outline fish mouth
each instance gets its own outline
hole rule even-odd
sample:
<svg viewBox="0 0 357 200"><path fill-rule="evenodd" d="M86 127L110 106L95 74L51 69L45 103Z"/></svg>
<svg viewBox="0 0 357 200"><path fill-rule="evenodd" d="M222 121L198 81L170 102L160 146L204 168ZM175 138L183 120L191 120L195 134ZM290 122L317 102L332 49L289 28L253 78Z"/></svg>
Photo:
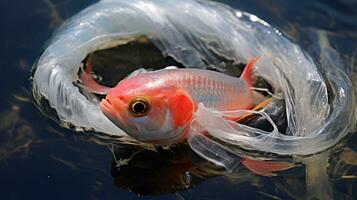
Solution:
<svg viewBox="0 0 357 200"><path fill-rule="evenodd" d="M120 110L124 108L121 107L124 107L122 102L112 102L110 101L112 100L104 98L106 99L102 99L100 103L100 107L104 115L112 122L121 129L128 133L129 132L128 128L135 129L133 130L137 129L135 125L129 122L129 120L120 115L120 113L116 110Z"/></svg>
<svg viewBox="0 0 357 200"><path fill-rule="evenodd" d="M102 99L100 103L100 107L104 115L108 118L114 123L118 126L116 120L117 122L117 118L119 118L121 119L120 115L115 112L115 109L111 103L106 99Z"/></svg>

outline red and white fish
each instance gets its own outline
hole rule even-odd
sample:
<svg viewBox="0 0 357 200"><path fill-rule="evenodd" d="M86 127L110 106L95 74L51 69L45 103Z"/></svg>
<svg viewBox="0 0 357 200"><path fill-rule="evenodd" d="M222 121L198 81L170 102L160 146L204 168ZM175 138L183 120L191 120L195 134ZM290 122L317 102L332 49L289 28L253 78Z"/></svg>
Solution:
<svg viewBox="0 0 357 200"><path fill-rule="evenodd" d="M259 58L255 58L248 63L240 78L230 76L217 72L209 70L184 68L186 69L166 69L139 73L121 81L113 88L106 88L95 83L92 77L82 77L82 81L94 91L107 94L106 98L101 101L100 107L104 114L115 124L122 129L129 135L139 141L147 143L162 144L168 144L177 142L186 138L190 124L193 119L199 103L201 103L206 107L221 111L226 111L242 109L250 109L255 106L258 100L250 88L252 84L252 68Z"/></svg>
<svg viewBox="0 0 357 200"><path fill-rule="evenodd" d="M240 78L230 76L214 71L199 69L166 69L154 71L137 72L125 79L121 81L113 88L108 88L95 82L91 74L91 67L87 66L86 73L82 74L81 78L83 85L95 93L107 94L105 98L100 103L100 107L103 113L115 124L129 135L137 140L145 143L160 144L172 144L183 140L187 138L190 131L191 122L193 121L199 104L202 103L205 107L220 111L233 111L241 109L252 109L262 98L250 89L253 82L252 74L254 65L259 60L259 56L249 61L244 70ZM262 175L271 176L274 171L291 168L291 164L286 163L263 162L258 160L245 159L241 162L254 172Z"/></svg>

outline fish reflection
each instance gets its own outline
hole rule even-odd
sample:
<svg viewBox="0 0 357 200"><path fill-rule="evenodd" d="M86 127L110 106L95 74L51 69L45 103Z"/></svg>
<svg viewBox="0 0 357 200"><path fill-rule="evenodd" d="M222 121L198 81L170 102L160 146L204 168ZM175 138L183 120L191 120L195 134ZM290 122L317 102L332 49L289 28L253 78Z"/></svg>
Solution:
<svg viewBox="0 0 357 200"><path fill-rule="evenodd" d="M153 195L169 193L173 193L179 191L183 191L196 185L203 181L205 177L199 176L196 172L199 167L194 164L193 159L196 159L188 146L184 144L180 144L168 150L163 149L159 149L156 151L135 149L133 146L126 146L126 148L117 148L115 151L115 158L121 160L130 158L125 166L119 161L113 161L111 173L115 180L115 184L119 187L128 189L140 195Z"/></svg>
<svg viewBox="0 0 357 200"><path fill-rule="evenodd" d="M201 184L211 178L224 176L239 189L239 184L248 183L253 190L266 198L283 199L305 199L322 197L322 194L308 193L320 188L315 185L310 185L311 181L316 181L321 184L325 171L329 181L325 182L321 187L328 188L333 187L333 184L338 183L340 190L334 190L334 197L341 199L352 199L357 195L353 193L352 188L356 186L355 179L357 179L356 169L357 165L357 152L348 147L341 150L334 149L332 152L341 152L332 157L330 162L321 167L320 165L324 159L326 154L319 154L306 158L315 161L302 165L297 165L287 171L279 171L275 177L267 177L259 175L242 165L239 168L236 172L228 174L225 170L196 155L185 143L181 143L169 149L160 148L156 150L144 149L129 145L119 146L113 152L115 156L112 163L111 170L115 185L120 188L128 190L140 195L154 195L167 194L185 191ZM270 190L266 183L274 187L274 191ZM305 173L308 173L310 177L305 177ZM328 193L324 195L328 197Z"/></svg>
<svg viewBox="0 0 357 200"><path fill-rule="evenodd" d="M114 151L114 159L112 165L111 173L114 179L115 184L120 188L124 188L141 195L153 195L173 193L180 191L184 191L201 183L207 179L219 176L227 176L235 182L246 181L251 181L257 185L257 181L262 181L262 176L258 176L256 172L243 165L239 167L238 171L234 173L228 174L224 168L215 165L195 154L191 148L186 143L181 143L169 149L159 148L154 151L127 145L117 147ZM266 165L271 167L270 171L274 171L274 165ZM257 179L256 182L251 180ZM263 160L260 164L264 164Z"/></svg>

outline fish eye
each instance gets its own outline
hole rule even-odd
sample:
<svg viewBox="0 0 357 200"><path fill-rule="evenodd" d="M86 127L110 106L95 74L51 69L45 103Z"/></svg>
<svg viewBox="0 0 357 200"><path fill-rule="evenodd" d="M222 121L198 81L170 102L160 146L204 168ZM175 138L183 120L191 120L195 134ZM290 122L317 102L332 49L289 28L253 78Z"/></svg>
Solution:
<svg viewBox="0 0 357 200"><path fill-rule="evenodd" d="M130 103L129 108L129 110L134 116L139 117L146 115L149 111L150 109L150 105L149 101L145 98L140 97L135 99Z"/></svg>

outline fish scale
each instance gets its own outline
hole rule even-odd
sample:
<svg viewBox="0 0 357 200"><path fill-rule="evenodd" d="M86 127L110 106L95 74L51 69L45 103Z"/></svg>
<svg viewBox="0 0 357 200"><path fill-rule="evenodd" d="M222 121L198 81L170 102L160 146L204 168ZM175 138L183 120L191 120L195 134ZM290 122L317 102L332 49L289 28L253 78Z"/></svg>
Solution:
<svg viewBox="0 0 357 200"><path fill-rule="evenodd" d="M166 69L156 73L161 73L158 76L165 79L164 84L172 85L184 89L188 93L189 93L194 102L201 103L208 107L220 110L229 110L246 108L253 103L252 99L252 94L247 83L243 80L239 78L226 75L218 72L206 70L205 71L197 69Z"/></svg>

